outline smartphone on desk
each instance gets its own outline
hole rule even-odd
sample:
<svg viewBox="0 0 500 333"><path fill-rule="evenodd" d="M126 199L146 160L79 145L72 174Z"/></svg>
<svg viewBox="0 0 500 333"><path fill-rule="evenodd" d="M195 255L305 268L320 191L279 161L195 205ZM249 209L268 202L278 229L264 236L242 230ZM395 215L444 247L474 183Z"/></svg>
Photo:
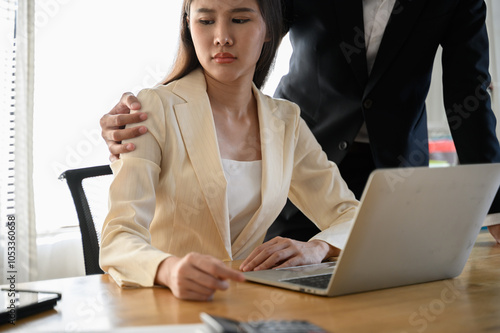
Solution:
<svg viewBox="0 0 500 333"><path fill-rule="evenodd" d="M0 304L0 324L4 324L9 323L14 325L17 320L27 316L48 310L54 308L57 303L57 301L61 299L61 293L24 290L1 289Z"/></svg>
<svg viewBox="0 0 500 333"><path fill-rule="evenodd" d="M328 333L327 331L307 321L301 320L272 320L249 322L242 322L227 318L212 315L202 312L199 316L209 330L214 333L267 333L271 332L294 333Z"/></svg>

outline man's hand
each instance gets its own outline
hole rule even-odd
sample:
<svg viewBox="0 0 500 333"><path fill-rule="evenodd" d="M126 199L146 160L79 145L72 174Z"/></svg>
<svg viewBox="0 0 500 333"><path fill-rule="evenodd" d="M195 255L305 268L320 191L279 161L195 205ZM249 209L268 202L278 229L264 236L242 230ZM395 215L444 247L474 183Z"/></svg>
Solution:
<svg viewBox="0 0 500 333"><path fill-rule="evenodd" d="M287 238L283 238L278 236L263 244L256 248L240 266L240 269L245 272L247 271L286 267L320 263L325 259L339 254L340 250L321 240L314 240L307 242L298 241Z"/></svg>
<svg viewBox="0 0 500 333"><path fill-rule="evenodd" d="M216 290L225 290L230 286L226 280L231 280L243 282L245 279L242 273L228 267L221 261L211 256L194 253L190 253L182 258L172 256L167 258L159 265L155 279L155 284L164 285L170 288L175 297L186 300L190 300L207 301L212 299Z"/></svg>
<svg viewBox="0 0 500 333"><path fill-rule="evenodd" d="M498 225L494 225L488 226L488 229L491 234L494 238L496 240L497 244L500 244L500 224L496 224Z"/></svg>
<svg viewBox="0 0 500 333"><path fill-rule="evenodd" d="M135 150L135 145L131 143L126 145L121 143L122 140L130 139L141 135L147 132L147 128L144 126L138 126L133 128L125 129L125 125L129 124L142 122L147 119L147 114L140 112L130 114L130 110L140 110L141 106L137 98L131 93L124 93L119 102L109 113L104 115L100 120L100 124L102 131L102 136L106 143L111 154L109 159L112 162L119 158L120 154Z"/></svg>

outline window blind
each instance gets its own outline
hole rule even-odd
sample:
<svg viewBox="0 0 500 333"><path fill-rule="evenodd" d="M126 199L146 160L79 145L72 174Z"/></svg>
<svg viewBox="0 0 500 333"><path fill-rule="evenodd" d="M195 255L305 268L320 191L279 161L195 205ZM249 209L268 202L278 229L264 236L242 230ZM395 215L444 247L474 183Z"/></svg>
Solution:
<svg viewBox="0 0 500 333"><path fill-rule="evenodd" d="M3 220L9 213L14 214L14 139L15 117L14 107L15 105L15 23L16 1L1 0L0 16L2 36L1 51L1 73L2 115L0 119L2 123L2 128L1 132L2 138L0 141L2 146L1 154L2 178L0 197L2 204L0 208Z"/></svg>
<svg viewBox="0 0 500 333"><path fill-rule="evenodd" d="M33 84L34 4L33 0L0 0L0 75L0 199L0 283L16 283L33 280L36 275L36 238L35 219L33 206L32 163Z"/></svg>
<svg viewBox="0 0 500 333"><path fill-rule="evenodd" d="M0 0L0 31L2 31L0 43L0 104L1 115L0 118L0 221L2 229L0 233L0 244L2 256L0 263L2 275L7 273L8 269L7 265L8 261L7 241L9 216L15 216L15 180L14 168L15 153L14 149L15 131L15 82L16 68L15 64L16 50L16 39L15 32L16 21L17 1ZM1 283L5 283L4 278Z"/></svg>

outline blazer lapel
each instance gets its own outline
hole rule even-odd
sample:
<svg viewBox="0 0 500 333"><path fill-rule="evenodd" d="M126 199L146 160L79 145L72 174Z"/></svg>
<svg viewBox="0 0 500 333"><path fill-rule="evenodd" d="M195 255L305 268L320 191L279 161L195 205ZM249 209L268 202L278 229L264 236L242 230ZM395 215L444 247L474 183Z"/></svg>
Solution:
<svg viewBox="0 0 500 333"><path fill-rule="evenodd" d="M231 255L231 245L229 229L229 222L226 191L227 183L221 162L220 153L217 142L215 126L206 88L205 78L202 71L198 70L179 80L173 90L174 93L186 100L186 104L178 104L174 106L174 110L186 149L202 190L203 194L228 254Z"/></svg>
<svg viewBox="0 0 500 333"><path fill-rule="evenodd" d="M351 68L361 88L365 88L368 77L364 32L363 9L362 0L335 0L334 2L336 9L336 20L331 20L331 24L336 24L341 36L341 40L339 46L347 62Z"/></svg>
<svg viewBox="0 0 500 333"><path fill-rule="evenodd" d="M262 228L267 229L273 221L269 221L269 217L275 209L275 202L276 194L281 191L283 176L283 157L285 129L285 125L284 121L273 114L277 109L277 106L272 99L269 99L254 86L254 95L257 100L260 131L262 162L261 203L259 208L247 225L242 231L235 241L232 247L233 256L242 258L250 253L244 253L250 250L244 246L250 242L256 242L262 233Z"/></svg>
<svg viewBox="0 0 500 333"><path fill-rule="evenodd" d="M372 71L367 84L365 92L365 96L371 91L377 82L391 64L401 47L405 42L408 36L411 32L424 6L428 0L396 0L395 4L381 42Z"/></svg>

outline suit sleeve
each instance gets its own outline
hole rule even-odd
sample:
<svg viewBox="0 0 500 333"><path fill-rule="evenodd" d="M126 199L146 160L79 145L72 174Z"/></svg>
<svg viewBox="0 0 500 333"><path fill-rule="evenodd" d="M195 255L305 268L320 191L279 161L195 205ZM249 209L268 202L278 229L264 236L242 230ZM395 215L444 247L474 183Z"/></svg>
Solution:
<svg viewBox="0 0 500 333"><path fill-rule="evenodd" d="M155 191L159 181L161 153L161 143L164 139L162 134L164 127L163 107L160 99L154 91L141 91L138 96L142 106L142 110L149 115L144 125L148 127L148 132L140 137L132 140L137 147L135 151L125 154L118 160L111 165L114 175L114 179L110 187L109 196L109 210L103 226L102 239L100 251L100 264L103 270L108 272L120 286L153 286L158 265L170 254L162 252L151 245L151 235L149 231L149 227L155 213L156 199Z"/></svg>
<svg viewBox="0 0 500 333"><path fill-rule="evenodd" d="M449 124L459 159L461 164L500 162L500 148L496 134L496 119L491 107L491 99L488 90L491 80L489 73L489 45L485 22L486 16L486 6L483 0L460 0L446 35L442 42L443 52L442 58L444 102ZM498 193L489 213L500 213L500 198Z"/></svg>
<svg viewBox="0 0 500 333"><path fill-rule="evenodd" d="M294 166L289 194L290 200L311 220L317 225L321 232L311 239L323 240L336 247L342 249L348 237L358 206L358 202L342 178L336 164L328 160L327 156L304 121L301 117L297 129L297 140L294 157Z"/></svg>

